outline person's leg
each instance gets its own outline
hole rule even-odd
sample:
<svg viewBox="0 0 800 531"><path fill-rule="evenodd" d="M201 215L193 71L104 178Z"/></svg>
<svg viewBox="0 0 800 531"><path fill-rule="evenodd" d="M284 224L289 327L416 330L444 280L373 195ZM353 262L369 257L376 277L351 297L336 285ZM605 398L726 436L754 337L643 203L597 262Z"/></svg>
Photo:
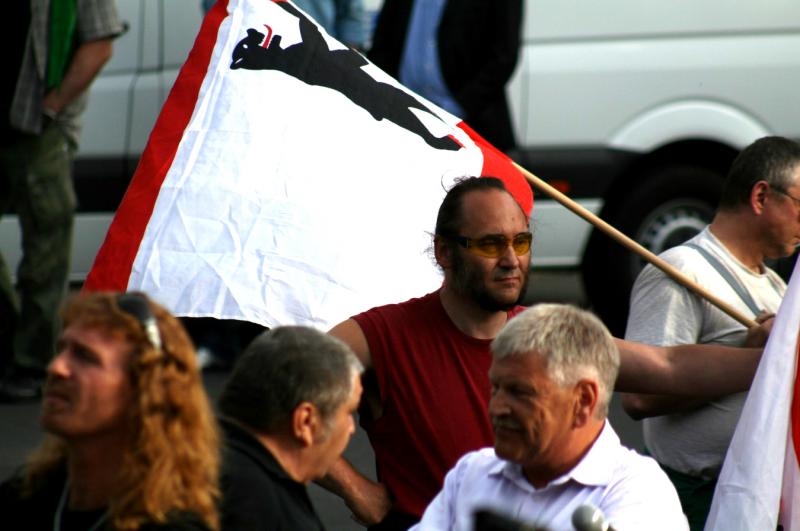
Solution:
<svg viewBox="0 0 800 531"><path fill-rule="evenodd" d="M663 469L675 487L683 509L688 521L691 531L703 531L710 509L717 480L711 480L693 477L671 469L662 465Z"/></svg>
<svg viewBox="0 0 800 531"><path fill-rule="evenodd" d="M74 149L58 126L52 123L45 128L40 137L30 137L28 170L16 201L22 232L23 257L18 270L18 289L20 296L20 314L15 337L15 365L43 373L55 350L55 339L59 326L58 311L65 293L69 271L73 221L76 201L71 172Z"/></svg>

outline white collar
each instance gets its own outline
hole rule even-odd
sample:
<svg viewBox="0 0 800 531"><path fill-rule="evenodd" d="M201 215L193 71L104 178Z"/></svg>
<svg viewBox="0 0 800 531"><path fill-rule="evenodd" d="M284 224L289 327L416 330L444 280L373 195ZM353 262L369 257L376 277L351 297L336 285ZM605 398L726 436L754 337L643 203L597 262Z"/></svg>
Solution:
<svg viewBox="0 0 800 531"><path fill-rule="evenodd" d="M498 458L497 462L489 470L488 475L500 475L516 484L519 488L531 492L540 491L572 481L587 486L605 486L611 482L617 461L615 454L620 450L620 440L607 419L599 435L589 450L576 466L561 476L554 479L541 489L536 489L525 477L519 464Z"/></svg>

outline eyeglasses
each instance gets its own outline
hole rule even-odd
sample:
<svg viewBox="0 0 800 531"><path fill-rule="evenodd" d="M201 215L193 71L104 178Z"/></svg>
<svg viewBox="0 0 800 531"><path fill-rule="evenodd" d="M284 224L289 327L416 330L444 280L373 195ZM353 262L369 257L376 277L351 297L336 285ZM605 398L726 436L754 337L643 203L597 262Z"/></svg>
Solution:
<svg viewBox="0 0 800 531"><path fill-rule="evenodd" d="M772 190L781 194L791 199L794 203L796 207L800 209L800 198L797 198L790 194L786 191L776 187L771 187Z"/></svg>
<svg viewBox="0 0 800 531"><path fill-rule="evenodd" d="M458 235L444 237L450 239L466 249L473 254L485 257L496 258L501 257L506 251L509 245L512 247L516 255L520 256L529 252L532 242L532 235L529 231L517 234L510 239L502 235L489 235L479 238L470 238Z"/></svg>

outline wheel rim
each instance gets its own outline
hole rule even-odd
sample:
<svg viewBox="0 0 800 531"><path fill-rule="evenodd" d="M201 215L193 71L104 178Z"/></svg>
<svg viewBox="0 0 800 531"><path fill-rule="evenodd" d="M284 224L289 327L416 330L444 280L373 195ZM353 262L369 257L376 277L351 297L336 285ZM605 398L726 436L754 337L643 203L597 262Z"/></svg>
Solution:
<svg viewBox="0 0 800 531"><path fill-rule="evenodd" d="M636 241L655 254L659 254L668 249L684 242L698 233L709 223L713 216L714 210L709 204L700 200L689 198L679 198L660 205L643 220L635 234ZM636 255L632 255L632 265L634 269L634 279L646 262Z"/></svg>

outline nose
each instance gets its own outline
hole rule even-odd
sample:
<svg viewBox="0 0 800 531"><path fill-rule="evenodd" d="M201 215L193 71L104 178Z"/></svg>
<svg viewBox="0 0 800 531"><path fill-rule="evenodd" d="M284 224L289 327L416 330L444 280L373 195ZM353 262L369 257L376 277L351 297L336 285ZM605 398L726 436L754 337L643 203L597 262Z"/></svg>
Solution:
<svg viewBox="0 0 800 531"><path fill-rule="evenodd" d="M490 416L499 416L503 415L508 414L510 410L504 397L502 390L497 390L492 393L490 400L488 408Z"/></svg>
<svg viewBox="0 0 800 531"><path fill-rule="evenodd" d="M519 262L519 258L514 250L512 245L510 243L506 246L505 250L499 259L499 266L507 268L512 268L517 267Z"/></svg>
<svg viewBox="0 0 800 531"><path fill-rule="evenodd" d="M69 373L69 365L66 358L66 351L63 349L58 352L48 365L47 370L48 374L59 377L64 378L68 377Z"/></svg>

